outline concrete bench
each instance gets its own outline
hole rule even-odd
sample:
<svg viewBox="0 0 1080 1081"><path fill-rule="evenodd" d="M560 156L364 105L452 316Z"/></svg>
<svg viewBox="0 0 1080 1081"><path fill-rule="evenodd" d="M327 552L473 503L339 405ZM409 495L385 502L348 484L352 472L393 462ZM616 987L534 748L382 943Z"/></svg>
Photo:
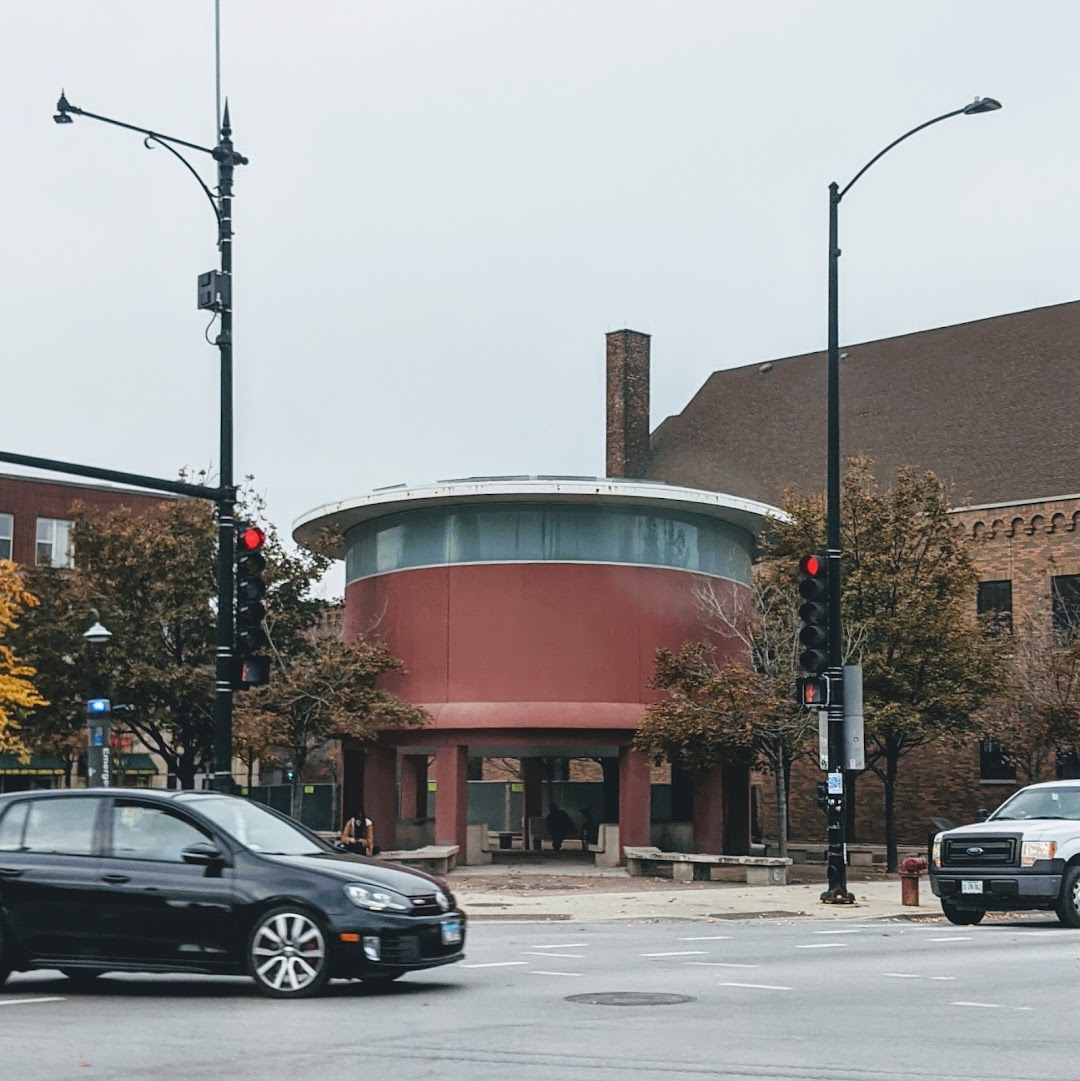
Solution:
<svg viewBox="0 0 1080 1081"><path fill-rule="evenodd" d="M446 846L433 845L411 850L385 851L379 855L382 860L420 869L432 874L443 875L456 869L459 846Z"/></svg>
<svg viewBox="0 0 1080 1081"><path fill-rule="evenodd" d="M475 823L467 825L467 838L466 851L464 863L469 866L473 866L492 863L493 861L490 830L486 823Z"/></svg>
<svg viewBox="0 0 1080 1081"><path fill-rule="evenodd" d="M598 826L597 842L588 844L588 851L593 854L595 866L613 868L619 866L622 857L619 841L619 825L614 823L603 823Z"/></svg>
<svg viewBox="0 0 1080 1081"><path fill-rule="evenodd" d="M640 876L653 874L662 867L670 866L674 881L687 882L698 880L710 881L712 868L730 866L745 867L747 885L774 885L787 883L787 868L793 862L789 858L666 852L653 848L640 848L628 847L624 849L630 876Z"/></svg>

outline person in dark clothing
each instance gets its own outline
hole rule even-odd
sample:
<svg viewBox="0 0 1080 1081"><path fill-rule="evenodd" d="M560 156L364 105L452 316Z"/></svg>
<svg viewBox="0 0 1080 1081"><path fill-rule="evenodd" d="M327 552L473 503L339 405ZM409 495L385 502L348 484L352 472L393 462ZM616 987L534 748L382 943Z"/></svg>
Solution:
<svg viewBox="0 0 1080 1081"><path fill-rule="evenodd" d="M575 832L574 823L566 812L553 804L550 809L546 820L549 834L554 851L560 851L564 840Z"/></svg>
<svg viewBox="0 0 1080 1081"><path fill-rule="evenodd" d="M589 845L597 843L597 836L598 832L595 824L591 807L587 807L581 811L583 821L581 832L582 847L583 851L587 850Z"/></svg>

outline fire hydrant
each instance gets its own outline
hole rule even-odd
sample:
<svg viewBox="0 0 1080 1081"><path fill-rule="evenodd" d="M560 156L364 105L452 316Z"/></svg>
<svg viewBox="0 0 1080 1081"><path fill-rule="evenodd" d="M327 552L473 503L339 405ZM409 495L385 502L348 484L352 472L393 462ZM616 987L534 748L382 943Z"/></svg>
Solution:
<svg viewBox="0 0 1080 1081"><path fill-rule="evenodd" d="M926 871L928 866L926 857L908 857L901 862L900 875L902 891L901 902L902 906L919 907L919 880L922 872Z"/></svg>

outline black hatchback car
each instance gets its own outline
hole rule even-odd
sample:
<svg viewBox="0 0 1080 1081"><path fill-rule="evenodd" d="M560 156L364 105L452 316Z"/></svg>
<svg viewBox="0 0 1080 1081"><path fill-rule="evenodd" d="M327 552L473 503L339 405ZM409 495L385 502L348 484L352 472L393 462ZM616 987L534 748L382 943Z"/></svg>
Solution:
<svg viewBox="0 0 1080 1081"><path fill-rule="evenodd" d="M448 889L436 879L412 869L341 852L289 818L247 799L213 793L93 789L48 791L0 795L0 984L12 970L58 968L73 980L89 981L106 971L179 972L250 975L265 995L302 998L321 992L332 977L388 982L407 972L455 962L464 957L465 918Z"/></svg>

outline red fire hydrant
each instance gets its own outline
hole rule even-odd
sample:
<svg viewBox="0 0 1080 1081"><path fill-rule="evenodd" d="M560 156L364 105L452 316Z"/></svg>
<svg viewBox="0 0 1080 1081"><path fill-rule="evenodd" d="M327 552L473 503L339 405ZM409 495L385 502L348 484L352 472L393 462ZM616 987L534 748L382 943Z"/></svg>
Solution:
<svg viewBox="0 0 1080 1081"><path fill-rule="evenodd" d="M922 872L926 871L928 866L926 857L908 857L901 862L900 875L902 891L901 902L902 906L919 907L919 880Z"/></svg>

